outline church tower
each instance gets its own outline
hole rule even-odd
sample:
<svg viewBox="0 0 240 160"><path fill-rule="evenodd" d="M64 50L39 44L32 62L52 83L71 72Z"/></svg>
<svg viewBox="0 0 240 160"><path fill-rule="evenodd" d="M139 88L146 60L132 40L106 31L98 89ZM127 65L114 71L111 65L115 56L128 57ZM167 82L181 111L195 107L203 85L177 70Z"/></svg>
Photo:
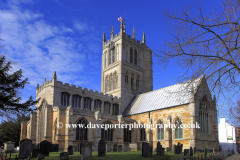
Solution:
<svg viewBox="0 0 240 160"><path fill-rule="evenodd" d="M146 45L145 34L144 32L141 44L140 41L135 39L135 31L134 27L132 37L126 34L125 25L125 21L121 20L120 31L118 34L114 35L113 26L111 32L111 39L106 41L105 34L104 32L103 36L102 57L102 67L101 88L101 92L114 96L121 97L120 114L124 111L127 106L136 95L154 90L153 89L152 51Z"/></svg>

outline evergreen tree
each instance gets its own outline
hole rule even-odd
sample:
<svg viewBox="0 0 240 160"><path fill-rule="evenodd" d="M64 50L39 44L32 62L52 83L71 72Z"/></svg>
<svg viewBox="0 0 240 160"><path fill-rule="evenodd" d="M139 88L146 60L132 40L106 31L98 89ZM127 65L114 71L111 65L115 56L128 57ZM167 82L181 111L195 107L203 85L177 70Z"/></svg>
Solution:
<svg viewBox="0 0 240 160"><path fill-rule="evenodd" d="M1 123L0 128L0 146L4 145L2 144L9 141L16 142L18 143L20 140L21 123L21 121L27 121L31 118L30 117L29 115L17 115L17 118L14 120L6 120Z"/></svg>
<svg viewBox="0 0 240 160"><path fill-rule="evenodd" d="M21 69L11 74L10 72L9 72L12 67L11 68L11 63L10 61L6 62L6 57L4 56L0 56L0 111L4 111L2 113L6 112L10 113L18 111L32 111L31 106L35 105L38 101L34 101L32 96L25 102L21 102L21 97L16 94L19 90L24 88L25 84L29 83L27 78L23 80L21 79L22 77L22 71Z"/></svg>

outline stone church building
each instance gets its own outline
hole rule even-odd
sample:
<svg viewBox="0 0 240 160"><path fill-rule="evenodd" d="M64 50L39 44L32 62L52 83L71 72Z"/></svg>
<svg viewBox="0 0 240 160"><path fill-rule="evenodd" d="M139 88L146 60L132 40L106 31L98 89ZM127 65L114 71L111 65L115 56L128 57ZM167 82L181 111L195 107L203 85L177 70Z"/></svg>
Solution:
<svg viewBox="0 0 240 160"><path fill-rule="evenodd" d="M206 148L211 149L213 148L218 149L219 145L218 138L217 120L216 99L212 97L208 88L204 75L198 78L153 91L153 85L152 52L146 44L145 35L143 32L142 42L135 39L135 34L134 27L132 37L126 34L125 26L125 22L121 21L120 32L114 36L112 28L110 41L106 39L103 33L102 55L101 92L95 91L66 83L64 84L57 80L57 75L55 71L52 81L45 81L40 87L37 83L36 94L36 99L41 98L39 102L36 106L36 112L32 112L29 121L25 121L21 123L21 132L20 139L26 138L31 139L33 144L38 144L45 139L54 144L59 144L59 151L66 151L69 145L75 146L78 151L78 143L91 142L93 146L93 150L97 150L97 144L100 139L104 139L107 144L129 145L130 148L135 145L141 150L141 142L148 142L155 148L159 140L165 149L170 150L179 142L183 145L183 149L188 149L195 146L197 151ZM73 127L69 128L64 124L82 124L86 126L89 124L133 124L152 125L163 124L152 128L145 128L141 127L129 129L129 126L124 128L109 128L106 130L102 128L85 128ZM183 124L188 127L173 128L168 124L179 126ZM194 127L196 123L200 124L200 128Z"/></svg>

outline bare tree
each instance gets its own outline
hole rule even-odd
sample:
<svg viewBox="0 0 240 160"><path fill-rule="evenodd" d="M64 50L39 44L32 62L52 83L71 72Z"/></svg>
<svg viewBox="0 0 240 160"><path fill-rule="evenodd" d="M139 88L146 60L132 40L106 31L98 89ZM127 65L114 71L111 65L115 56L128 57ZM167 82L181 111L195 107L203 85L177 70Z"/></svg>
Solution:
<svg viewBox="0 0 240 160"><path fill-rule="evenodd" d="M228 100L233 97L236 96L240 88L240 83L239 79L240 75L240 52L239 47L240 43L240 28L239 24L240 0L226 0L221 3L221 8L206 14L204 9L199 2L196 9L192 6L182 10L181 13L174 13L164 12L164 14L170 22L169 28L172 38L172 39L166 42L164 48L154 52L157 57L159 57L159 61L165 68L169 61L175 59L180 66L187 69L179 79L181 81L188 79L194 79L198 77L203 73L205 74L211 92L224 97Z"/></svg>

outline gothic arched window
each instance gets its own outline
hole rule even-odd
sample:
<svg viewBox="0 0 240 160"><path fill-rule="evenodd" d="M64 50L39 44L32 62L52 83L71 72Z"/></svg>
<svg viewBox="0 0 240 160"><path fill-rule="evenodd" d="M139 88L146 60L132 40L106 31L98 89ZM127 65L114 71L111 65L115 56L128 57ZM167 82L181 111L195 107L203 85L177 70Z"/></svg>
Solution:
<svg viewBox="0 0 240 160"><path fill-rule="evenodd" d="M134 75L132 75L131 78L131 89L134 90Z"/></svg>
<svg viewBox="0 0 240 160"><path fill-rule="evenodd" d="M200 132L203 133L209 133L208 114L208 105L207 100L208 99L204 98L200 101L200 107L199 116Z"/></svg>
<svg viewBox="0 0 240 160"><path fill-rule="evenodd" d="M113 105L113 115L118 115L119 113L119 105L115 103Z"/></svg>
<svg viewBox="0 0 240 160"><path fill-rule="evenodd" d="M113 49L111 50L112 54L112 63L116 62L115 61L115 49Z"/></svg>
<svg viewBox="0 0 240 160"><path fill-rule="evenodd" d="M124 142L131 142L131 130L129 130L129 124L126 129L125 127L124 130Z"/></svg>
<svg viewBox="0 0 240 160"><path fill-rule="evenodd" d="M101 131L101 139L105 140L106 141L113 141L113 131L112 127L109 127L106 131L105 128L102 128ZM114 125L109 121L105 123L102 124L108 124L109 126Z"/></svg>
<svg viewBox="0 0 240 160"><path fill-rule="evenodd" d="M84 105L83 109L87 110L91 110L91 107L92 99L88 97L84 97Z"/></svg>
<svg viewBox="0 0 240 160"><path fill-rule="evenodd" d="M107 102L104 102L104 113L109 114L110 114L111 103Z"/></svg>
<svg viewBox="0 0 240 160"><path fill-rule="evenodd" d="M77 125L76 132L76 140L87 140L88 135L87 137L88 131L88 130L86 126L87 126L87 123L85 119L83 118L82 118L77 122L79 123L76 123L86 127L79 127L79 125Z"/></svg>
<svg viewBox="0 0 240 160"><path fill-rule="evenodd" d="M100 111L101 113L101 107L102 101L97 99L96 99L94 103L94 111Z"/></svg>
<svg viewBox="0 0 240 160"><path fill-rule="evenodd" d="M116 61L120 60L119 59L119 45L117 45L116 50Z"/></svg>
<svg viewBox="0 0 240 160"><path fill-rule="evenodd" d="M134 64L137 65L137 50L135 48L134 53Z"/></svg>
<svg viewBox="0 0 240 160"><path fill-rule="evenodd" d="M128 71L125 75L125 83L127 86L128 82Z"/></svg>
<svg viewBox="0 0 240 160"><path fill-rule="evenodd" d="M109 83L109 79L108 76L106 76L105 81L105 92L109 91L108 90Z"/></svg>
<svg viewBox="0 0 240 160"><path fill-rule="evenodd" d="M75 108L79 108L80 110L81 106L81 96L77 95L72 95L72 107Z"/></svg>
<svg viewBox="0 0 240 160"><path fill-rule="evenodd" d="M107 52L105 52L105 67L107 67L108 66L107 61Z"/></svg>
<svg viewBox="0 0 240 160"><path fill-rule="evenodd" d="M180 119L178 118L175 123L176 128L175 129L175 139L179 139L183 138L183 132L182 127L180 127L182 123Z"/></svg>
<svg viewBox="0 0 240 160"><path fill-rule="evenodd" d="M113 75L111 73L109 83L109 91L111 91L113 87Z"/></svg>
<svg viewBox="0 0 240 160"><path fill-rule="evenodd" d="M160 121L157 127L157 139L160 140L164 140L164 126L162 121Z"/></svg>
<svg viewBox="0 0 240 160"><path fill-rule="evenodd" d="M130 63L133 63L133 50L131 46L130 51Z"/></svg>
<svg viewBox="0 0 240 160"><path fill-rule="evenodd" d="M139 91L139 76L137 76L136 83L136 90Z"/></svg>
<svg viewBox="0 0 240 160"><path fill-rule="evenodd" d="M116 89L118 85L117 82L118 84L118 80L117 71L116 73L115 71L114 75L113 79L114 77L113 82L114 80L113 85L113 89Z"/></svg>
<svg viewBox="0 0 240 160"><path fill-rule="evenodd" d="M61 95L61 106L69 106L69 102L70 94L66 92L62 92Z"/></svg>
<svg viewBox="0 0 240 160"><path fill-rule="evenodd" d="M108 58L109 56L108 61L108 65L112 64L111 63L111 52L112 51L108 52Z"/></svg>
<svg viewBox="0 0 240 160"><path fill-rule="evenodd" d="M140 141L145 141L146 139L145 128L140 128Z"/></svg>

